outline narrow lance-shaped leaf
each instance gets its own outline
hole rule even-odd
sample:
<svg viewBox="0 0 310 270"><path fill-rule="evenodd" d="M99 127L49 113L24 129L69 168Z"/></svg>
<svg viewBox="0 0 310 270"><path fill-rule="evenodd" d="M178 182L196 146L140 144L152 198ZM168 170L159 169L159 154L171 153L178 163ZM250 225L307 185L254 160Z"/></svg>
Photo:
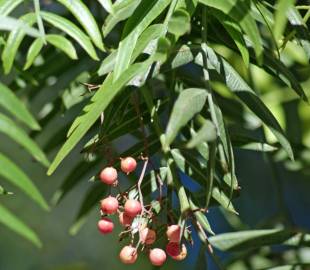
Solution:
<svg viewBox="0 0 310 270"><path fill-rule="evenodd" d="M17 6L21 4L24 0L9 0L11 1L5 0L0 0L0 15L6 16L10 14Z"/></svg>
<svg viewBox="0 0 310 270"><path fill-rule="evenodd" d="M262 58L263 47L262 46L262 42L258 28L255 21L251 15L251 1L229 0L198 0L203 4L217 9L223 12L228 16L229 16L234 20L239 23L242 29L249 37L253 45L258 62L261 62Z"/></svg>
<svg viewBox="0 0 310 270"><path fill-rule="evenodd" d="M49 162L44 154L36 143L20 128L9 118L6 116L0 113L0 132L4 133L26 149L35 159L44 165L47 166L49 165Z"/></svg>
<svg viewBox="0 0 310 270"><path fill-rule="evenodd" d="M191 209L192 213L193 212L196 219L200 224L203 228L205 230L209 233L213 235L214 235L214 233L205 214L205 212L204 214L200 208L195 204L191 198L190 197L189 201Z"/></svg>
<svg viewBox="0 0 310 270"><path fill-rule="evenodd" d="M36 120L31 114L26 107L14 93L2 83L0 83L0 105L13 115L15 117L22 122L31 128L31 129L38 130L40 129L40 127Z"/></svg>
<svg viewBox="0 0 310 270"><path fill-rule="evenodd" d="M43 47L44 43L42 38L36 38L28 50L26 61L24 68L24 70L26 70L31 66Z"/></svg>
<svg viewBox="0 0 310 270"><path fill-rule="evenodd" d="M232 38L239 50L246 66L249 66L249 53L247 48L246 43L243 37L243 34L240 28L237 23L221 12L216 10L215 10L211 13L216 16L218 20L223 26Z"/></svg>
<svg viewBox="0 0 310 270"><path fill-rule="evenodd" d="M261 119L273 133L287 153L290 158L293 159L293 152L290 144L277 120L263 102L259 98L256 94L250 87L235 70L225 59L214 52L210 47L206 47L207 58L209 67L210 69L214 68L217 73L223 77L228 88L232 91L243 101L245 105L249 107L255 115ZM202 55L199 55L196 59L196 64L203 65Z"/></svg>
<svg viewBox="0 0 310 270"><path fill-rule="evenodd" d="M129 67L133 52L137 42L138 38L141 34L153 20L157 18L157 16L163 12L170 2L169 0L151 0L145 3L144 0L127 22L124 29L123 37L119 45L115 65L113 79L114 83L128 67Z"/></svg>
<svg viewBox="0 0 310 270"><path fill-rule="evenodd" d="M0 153L0 167L5 169L0 170L0 176L4 177L6 179L11 183L18 187L26 193L29 197L40 205L43 209L48 210L49 208L46 202L40 192L24 172L10 160Z"/></svg>
<svg viewBox="0 0 310 270"><path fill-rule="evenodd" d="M104 48L100 31L98 27L95 19L85 4L80 0L56 0L65 6L74 16L80 23L91 38L94 43L99 49L104 50Z"/></svg>
<svg viewBox="0 0 310 270"><path fill-rule="evenodd" d="M44 43L46 43L45 36L45 31L42 18L40 12L40 0L33 0L34 4L35 13L36 17L37 26L38 26L41 37L43 39Z"/></svg>
<svg viewBox="0 0 310 270"><path fill-rule="evenodd" d="M24 16L20 19L16 19L12 17L5 16L1 16L0 14L0 30L9 31L19 30L30 36L35 37L39 37L41 36L40 32L36 29L27 24L28 23L24 20L26 15Z"/></svg>
<svg viewBox="0 0 310 270"><path fill-rule="evenodd" d="M137 43L136 47L134 49L131 61L132 64L137 58L140 55L150 42L157 39L162 35L164 34L166 29L164 25L162 24L155 24L150 26L141 34L141 35L138 40ZM102 76L112 71L114 67L117 55L117 50L109 54L103 61L98 71L98 75Z"/></svg>
<svg viewBox="0 0 310 270"><path fill-rule="evenodd" d="M204 142L210 142L215 140L217 136L215 125L209 120L206 120L196 134L191 139L187 144L188 149L189 148L193 148L200 144Z"/></svg>
<svg viewBox="0 0 310 270"><path fill-rule="evenodd" d="M76 51L74 47L70 41L64 37L59 35L49 34L45 36L47 37L46 38L47 42L51 44L57 48L61 50L65 53L72 59L77 59L77 56Z"/></svg>
<svg viewBox="0 0 310 270"><path fill-rule="evenodd" d="M55 14L48 12L41 11L41 15L43 19L55 27L59 29L67 34L77 41L84 50L95 60L99 60L95 50L88 36L78 27L69 20L65 18Z"/></svg>
<svg viewBox="0 0 310 270"><path fill-rule="evenodd" d="M102 6L108 13L112 13L112 14L114 13L112 1L110 0L98 0L98 1Z"/></svg>
<svg viewBox="0 0 310 270"><path fill-rule="evenodd" d="M115 2L112 8L113 8L113 13L108 15L105 21L103 28L103 34L105 38L111 31L115 26L118 23L130 17L133 13L139 4L140 4L141 0L126 0L119 2Z"/></svg>
<svg viewBox="0 0 310 270"><path fill-rule="evenodd" d="M2 53L2 58L3 66L5 74L9 73L12 67L16 54L21 43L26 33L21 29L17 28L10 33L5 46ZM34 13L28 13L20 18L20 23L23 22L29 26L33 25L35 22L36 18Z"/></svg>
<svg viewBox="0 0 310 270"><path fill-rule="evenodd" d="M298 10L293 6L291 6L288 11L287 15L290 23L294 28L297 33L296 35L298 39L296 40L300 43L304 50L308 58L309 61L310 57L310 37L309 30Z"/></svg>
<svg viewBox="0 0 310 270"><path fill-rule="evenodd" d="M78 118L78 122L74 122L75 127L72 132L70 136L60 150L55 158L48 171L48 174L51 174L57 167L60 163L69 153L84 135L88 130L95 122L101 114L113 99L132 78L137 75L144 71L152 64L153 60L150 58L144 62L132 65L115 83L112 83L112 75L109 75L96 93L91 100L91 104L87 105L84 109L84 114Z"/></svg>
<svg viewBox="0 0 310 270"><path fill-rule="evenodd" d="M292 7L295 1L296 0L278 0L276 5L275 18L274 24L273 27L274 35L277 43L278 42L279 44L279 41L285 29L287 22L287 13L290 8L291 7Z"/></svg>
<svg viewBox="0 0 310 270"><path fill-rule="evenodd" d="M207 93L204 89L190 88L181 92L174 105L167 125L166 132L165 131L166 136L165 143L167 148L171 144L177 135L181 128L185 126L189 120L191 120L197 113L201 111L205 103L207 97Z"/></svg>
<svg viewBox="0 0 310 270"><path fill-rule="evenodd" d="M26 239L30 241L35 245L39 247L43 246L40 240L33 230L31 229L23 222L16 216L12 214L9 210L0 204L0 223L4 224L6 226L13 231L17 233Z"/></svg>
<svg viewBox="0 0 310 270"><path fill-rule="evenodd" d="M234 250L234 251L238 250L242 250L252 248L256 248L268 245L278 244L282 243L294 234L291 231L279 229L271 229L269 230L255 230L226 233L210 237L209 240L212 245L221 250L225 251Z"/></svg>

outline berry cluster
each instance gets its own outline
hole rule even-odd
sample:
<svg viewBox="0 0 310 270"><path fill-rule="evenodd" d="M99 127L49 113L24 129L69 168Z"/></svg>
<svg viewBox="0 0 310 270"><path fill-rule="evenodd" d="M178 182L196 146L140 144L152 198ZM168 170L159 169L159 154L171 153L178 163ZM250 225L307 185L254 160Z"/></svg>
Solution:
<svg viewBox="0 0 310 270"><path fill-rule="evenodd" d="M120 235L120 241L128 236L131 240L129 245L125 245L121 250L119 256L120 260L125 264L132 264L136 262L140 250L146 252L152 265L156 266L160 266L164 264L167 258L167 254L173 259L179 261L183 260L187 255L187 250L185 244L181 242L183 233L181 226L176 224L170 225L157 226L155 230L152 225L156 221L156 215L152 209L152 205L144 206L141 191L139 190L140 195L139 200L127 198L126 194L120 193L115 197L109 196L101 201L101 218L98 223L98 229L103 234L107 234L112 233L114 226L113 221L106 216L118 213L120 223L125 229ZM101 181L105 184L115 187L118 185L118 171L113 167L106 167L101 172L99 176ZM137 163L135 159L131 157L121 159L120 165L122 172L128 174L134 171L137 167ZM166 237L168 241L165 251L160 248L153 248L153 245L157 240L158 235L164 235L166 229ZM137 244L134 245L136 234L138 236ZM147 159L145 162L144 172L147 164Z"/></svg>

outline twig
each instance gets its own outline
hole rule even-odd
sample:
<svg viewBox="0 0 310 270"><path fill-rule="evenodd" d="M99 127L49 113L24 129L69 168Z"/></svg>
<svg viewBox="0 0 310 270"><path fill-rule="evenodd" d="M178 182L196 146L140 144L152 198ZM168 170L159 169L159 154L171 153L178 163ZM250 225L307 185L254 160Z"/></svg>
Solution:
<svg viewBox="0 0 310 270"><path fill-rule="evenodd" d="M143 195L141 190L141 186L146 170L148 163L148 159L149 158L145 157L143 158L144 162L143 168L141 173L137 184L137 188L139 193L139 200L141 204L142 208L141 216L143 216L144 212L146 211L144 206L143 199Z"/></svg>

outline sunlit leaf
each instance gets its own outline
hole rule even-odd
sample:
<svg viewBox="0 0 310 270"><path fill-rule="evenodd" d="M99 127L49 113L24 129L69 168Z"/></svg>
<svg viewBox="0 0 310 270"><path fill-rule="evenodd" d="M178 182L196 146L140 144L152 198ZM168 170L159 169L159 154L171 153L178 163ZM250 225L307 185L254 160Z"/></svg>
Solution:
<svg viewBox="0 0 310 270"><path fill-rule="evenodd" d="M96 22L95 18L93 16L86 5L80 0L56 0L65 6L74 16L80 23L91 38L94 43L99 49L104 50L104 46L103 46L101 34Z"/></svg>
<svg viewBox="0 0 310 270"><path fill-rule="evenodd" d="M46 35L46 38L47 42L51 44L57 48L61 50L65 53L72 59L77 59L77 56L76 51L74 47L70 41L64 37L59 35L49 34L50 35Z"/></svg>
<svg viewBox="0 0 310 270"><path fill-rule="evenodd" d="M95 60L99 60L95 50L88 36L69 20L65 18L55 14L49 12L41 11L41 15L43 19L55 27L58 28L70 36L77 41L84 50Z"/></svg>

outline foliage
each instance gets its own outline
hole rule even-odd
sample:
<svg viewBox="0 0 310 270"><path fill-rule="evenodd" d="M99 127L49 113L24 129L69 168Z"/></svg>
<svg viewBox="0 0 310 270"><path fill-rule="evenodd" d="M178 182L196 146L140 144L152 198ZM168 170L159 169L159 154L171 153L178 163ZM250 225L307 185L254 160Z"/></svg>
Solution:
<svg viewBox="0 0 310 270"><path fill-rule="evenodd" d="M112 161L119 167L118 157L132 156L139 158L142 154L153 161L144 182L150 199L158 184L153 175L161 175L167 187L167 197L177 194L180 206L172 211L183 221L192 218L191 224L204 244L201 248L203 257L206 249L221 268L221 266L211 246L226 251L237 251L236 260L265 246L281 245L304 232L288 227L283 230L274 229L282 217L262 228L246 231L239 231L214 236L207 216L201 210L217 205L224 208L228 219L228 212L237 214L232 198L240 196L240 189L235 169L235 152L245 150L260 151L272 166L279 161L291 170L300 170L309 175L309 133L300 131L301 122L310 119L299 119L298 106L306 108L308 100L306 95L310 53L309 33L307 25L310 7L296 6L295 1L207 0L150 0L88 1L74 0L59 0L52 2L38 1L0 0L0 28L2 32L2 62L4 75L0 87L0 105L6 111L0 114L0 131L22 146L41 164L49 167L47 174L52 174L76 147L82 152L52 199L55 206L83 179L91 178L93 184L83 199L75 221L70 230L75 235L85 222L89 213L108 190L97 182L99 169ZM20 188L43 208L48 209L45 200L25 173L4 154L0 154L1 176ZM0 221L36 244L40 243L32 231L2 206ZM43 151L54 157L51 165L33 138L40 140L40 126L44 131L52 128L46 141L41 144ZM263 80L273 80L276 91L265 90ZM191 185L182 179L185 174L200 187L194 192ZM60 124L56 121L62 113L67 117ZM25 106L23 100L32 108L32 115ZM6 113L16 118L19 123L12 121ZM297 246L307 245L307 241L300 241ZM0 187L0 195L9 193ZM283 263L292 264L280 255ZM135 177L128 177L129 182L133 183Z"/></svg>

